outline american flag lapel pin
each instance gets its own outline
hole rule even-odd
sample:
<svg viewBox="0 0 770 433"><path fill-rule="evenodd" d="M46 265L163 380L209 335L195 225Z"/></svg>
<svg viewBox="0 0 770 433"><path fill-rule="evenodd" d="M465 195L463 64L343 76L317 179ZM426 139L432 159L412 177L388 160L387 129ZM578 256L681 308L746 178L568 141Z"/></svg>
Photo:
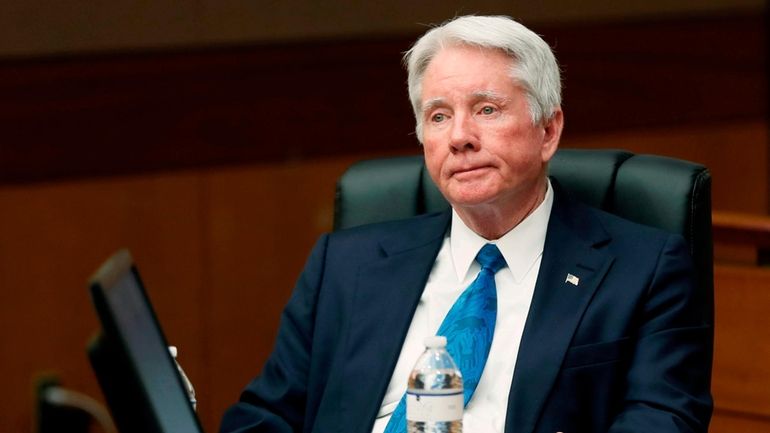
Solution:
<svg viewBox="0 0 770 433"><path fill-rule="evenodd" d="M579 282L579 278L576 276L570 273L568 273L566 277L565 283L570 283L576 286L578 286Z"/></svg>

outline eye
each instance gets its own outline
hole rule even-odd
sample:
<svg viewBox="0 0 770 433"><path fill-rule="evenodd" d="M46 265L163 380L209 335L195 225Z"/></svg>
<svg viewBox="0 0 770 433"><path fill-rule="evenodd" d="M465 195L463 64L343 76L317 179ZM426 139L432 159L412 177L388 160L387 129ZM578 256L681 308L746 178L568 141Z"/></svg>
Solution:
<svg viewBox="0 0 770 433"><path fill-rule="evenodd" d="M444 121L445 119L446 121L446 115L442 113L436 113L431 117L431 121L435 123L439 123Z"/></svg>
<svg viewBox="0 0 770 433"><path fill-rule="evenodd" d="M495 113L496 109L494 107L490 106L485 106L481 108L481 113L485 115L490 115L494 113Z"/></svg>

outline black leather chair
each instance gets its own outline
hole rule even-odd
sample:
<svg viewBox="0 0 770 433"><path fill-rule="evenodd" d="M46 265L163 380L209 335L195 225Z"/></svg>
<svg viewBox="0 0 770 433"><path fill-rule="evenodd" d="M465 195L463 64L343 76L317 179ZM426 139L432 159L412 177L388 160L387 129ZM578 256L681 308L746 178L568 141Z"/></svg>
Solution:
<svg viewBox="0 0 770 433"><path fill-rule="evenodd" d="M691 162L653 155L639 155L619 150L590 150L560 149L549 165L549 175L558 180L563 187L583 202L636 222L681 234L689 244L703 296L703 304L711 316L713 309L713 262L711 224L711 178L707 168ZM357 162L347 170L338 182L335 203L334 230L347 228L363 224L404 218L445 209L449 206L427 173L422 156L407 156Z"/></svg>
<svg viewBox="0 0 770 433"><path fill-rule="evenodd" d="M79 392L63 387L56 376L42 376L37 381L36 389L37 403L37 433L87 433L93 431L92 425L100 426L100 431L106 433L118 433L106 408L92 398Z"/></svg>

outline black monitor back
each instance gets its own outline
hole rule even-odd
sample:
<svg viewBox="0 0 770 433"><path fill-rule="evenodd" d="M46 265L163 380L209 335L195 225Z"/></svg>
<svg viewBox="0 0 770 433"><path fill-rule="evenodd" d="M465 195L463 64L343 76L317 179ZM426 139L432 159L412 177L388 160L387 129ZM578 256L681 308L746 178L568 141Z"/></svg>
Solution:
<svg viewBox="0 0 770 433"><path fill-rule="evenodd" d="M91 363L119 431L123 433L162 433L181 432L202 433L202 429L196 416L175 363L168 350L168 345L130 254L127 250L120 250L104 263L91 279L90 286L93 303L102 325L101 333L89 344L88 351Z"/></svg>

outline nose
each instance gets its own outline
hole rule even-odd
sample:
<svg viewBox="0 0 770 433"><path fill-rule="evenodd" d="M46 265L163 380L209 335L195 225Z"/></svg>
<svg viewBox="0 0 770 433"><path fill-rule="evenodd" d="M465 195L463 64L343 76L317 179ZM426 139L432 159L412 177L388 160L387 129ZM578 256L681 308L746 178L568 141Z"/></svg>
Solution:
<svg viewBox="0 0 770 433"><path fill-rule="evenodd" d="M467 151L475 151L479 149L479 141L478 132L472 116L464 114L457 113L452 120L451 133L450 132L449 143L451 152L455 153Z"/></svg>

